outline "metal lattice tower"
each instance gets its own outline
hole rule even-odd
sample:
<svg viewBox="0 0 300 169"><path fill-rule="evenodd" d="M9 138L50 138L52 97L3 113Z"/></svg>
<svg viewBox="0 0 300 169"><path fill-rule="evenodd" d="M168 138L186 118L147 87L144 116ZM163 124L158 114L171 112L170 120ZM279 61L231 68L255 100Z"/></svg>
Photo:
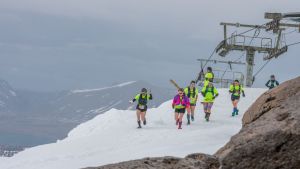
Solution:
<svg viewBox="0 0 300 169"><path fill-rule="evenodd" d="M265 53L266 55L263 60L268 60L274 58L276 58L283 53L287 52L288 48L289 47L285 46L281 47L280 44L282 31L289 27L294 27L299 28L300 33L300 24L281 23L282 18L293 18L290 20L296 21L300 20L300 13L290 13L286 14L276 13L265 13L265 19L272 19L272 21L267 23L263 25L255 25L235 23L223 23L225 22L220 23L224 28L224 40L220 42L216 49L216 53L223 57L225 57L229 52L234 51L242 51L246 52L246 86L251 87L253 83L253 74L255 53ZM277 41L273 44L272 39L269 38L251 37L239 34L233 34L229 37L227 37L227 26L250 28L254 30L259 30L271 31L271 29L276 36L277 34ZM251 43L254 38L258 39L262 42L259 45L244 44L247 38L251 38ZM243 41L239 41L240 38Z"/></svg>

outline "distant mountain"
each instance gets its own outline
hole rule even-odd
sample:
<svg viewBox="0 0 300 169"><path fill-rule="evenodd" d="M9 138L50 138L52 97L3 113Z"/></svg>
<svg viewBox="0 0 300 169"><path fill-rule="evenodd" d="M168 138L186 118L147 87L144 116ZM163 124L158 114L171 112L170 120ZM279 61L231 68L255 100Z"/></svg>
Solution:
<svg viewBox="0 0 300 169"><path fill-rule="evenodd" d="M15 89L14 89L5 81L0 79L0 113L10 112L14 110L16 104L18 103L17 96Z"/></svg>
<svg viewBox="0 0 300 169"><path fill-rule="evenodd" d="M11 146L3 145L5 146L0 145L0 156L8 157L12 157L13 156L17 153L24 150L25 149L19 146Z"/></svg>
<svg viewBox="0 0 300 169"><path fill-rule="evenodd" d="M130 109L135 109L135 106L129 104L129 100L133 99L135 95L139 93L141 88L145 87L152 90L154 100L149 102L149 107L158 107L162 103L172 97L171 94L173 94L169 90L157 87L149 84L145 82L128 82L123 84L115 85L110 87L95 89L73 90L63 94L51 102L51 105L55 110L51 116L59 117L63 121L74 123L81 123L90 119L96 115L100 114L109 110L113 108L125 110Z"/></svg>
<svg viewBox="0 0 300 169"><path fill-rule="evenodd" d="M142 86L152 90L154 100L149 102L149 107L156 107L167 100L171 99L174 91L158 87L141 81L124 83L108 87L95 89L85 89L45 93L13 89L8 83L2 80L0 89L0 102L2 106L0 109L0 144L5 145L28 147L53 142L59 139L66 137L69 131L81 123L89 120L100 114L109 110L112 108L125 110L130 109L135 109L135 106L129 104L129 100L139 93Z"/></svg>

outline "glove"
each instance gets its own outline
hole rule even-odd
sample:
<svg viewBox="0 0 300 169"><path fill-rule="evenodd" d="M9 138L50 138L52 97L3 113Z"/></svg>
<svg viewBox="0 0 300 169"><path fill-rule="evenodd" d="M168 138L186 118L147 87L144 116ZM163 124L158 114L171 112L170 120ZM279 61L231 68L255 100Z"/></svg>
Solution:
<svg viewBox="0 0 300 169"><path fill-rule="evenodd" d="M133 101L131 100L128 102L131 104L133 104Z"/></svg>
<svg viewBox="0 0 300 169"><path fill-rule="evenodd" d="M174 109L175 108L173 104L172 105L172 109Z"/></svg>
<svg viewBox="0 0 300 169"><path fill-rule="evenodd" d="M217 96L213 96L213 99L217 98L215 97Z"/></svg>

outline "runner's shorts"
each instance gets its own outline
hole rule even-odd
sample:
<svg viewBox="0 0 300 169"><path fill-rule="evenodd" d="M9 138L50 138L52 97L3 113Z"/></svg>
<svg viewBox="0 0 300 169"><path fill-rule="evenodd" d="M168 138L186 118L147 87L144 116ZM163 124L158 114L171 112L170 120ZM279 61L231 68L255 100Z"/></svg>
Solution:
<svg viewBox="0 0 300 169"><path fill-rule="evenodd" d="M137 105L136 109L142 112L146 112L147 110L147 105Z"/></svg>
<svg viewBox="0 0 300 169"><path fill-rule="evenodd" d="M196 103L191 103L190 106L196 106Z"/></svg>
<svg viewBox="0 0 300 169"><path fill-rule="evenodd" d="M186 110L185 108L181 108L179 109L175 109L175 112L178 113L183 113L184 114Z"/></svg>
<svg viewBox="0 0 300 169"><path fill-rule="evenodd" d="M233 101L241 99L240 98L240 96L231 95L231 100Z"/></svg>

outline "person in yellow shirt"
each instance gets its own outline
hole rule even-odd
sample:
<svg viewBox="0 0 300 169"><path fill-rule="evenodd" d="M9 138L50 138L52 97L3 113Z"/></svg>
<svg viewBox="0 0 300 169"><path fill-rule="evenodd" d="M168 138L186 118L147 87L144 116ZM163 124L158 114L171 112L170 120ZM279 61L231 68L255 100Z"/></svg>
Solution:
<svg viewBox="0 0 300 169"><path fill-rule="evenodd" d="M239 110L238 110L237 106L240 98L241 93L244 98L245 96L244 90L242 86L239 82L240 81L236 80L230 85L229 91L232 95L231 96L231 100L233 105L233 109L232 116L238 115Z"/></svg>
<svg viewBox="0 0 300 169"><path fill-rule="evenodd" d="M134 99L129 101L131 102L129 103L134 103L136 101L138 102L136 108L136 112L137 118L138 128L142 128L141 125L141 119L144 125L146 125L146 117L145 119L147 109L147 105L148 101L153 99L151 92L151 90L149 94L148 93L146 88L142 88L141 93L136 95Z"/></svg>
<svg viewBox="0 0 300 169"><path fill-rule="evenodd" d="M209 82L208 85L203 87L201 92L203 97L204 97L203 101L203 105L205 114L205 117L206 121L209 121L209 118L211 113L211 109L213 105L215 99L218 95L218 91L217 90L214 86L212 82Z"/></svg>
<svg viewBox="0 0 300 169"><path fill-rule="evenodd" d="M207 67L207 72L205 74L204 85L202 86L206 87L207 86L209 82L213 82L214 76L213 71L212 73L212 68L211 67Z"/></svg>
<svg viewBox="0 0 300 169"><path fill-rule="evenodd" d="M191 114L188 113L187 116L188 124L187 122L188 126L190 124L190 120L193 121L194 121L194 114L195 110L198 97L198 93L199 93L198 89L196 87L196 83L195 81L191 81L190 85L184 89L184 92L186 96L190 99L190 107L191 111L190 112Z"/></svg>

